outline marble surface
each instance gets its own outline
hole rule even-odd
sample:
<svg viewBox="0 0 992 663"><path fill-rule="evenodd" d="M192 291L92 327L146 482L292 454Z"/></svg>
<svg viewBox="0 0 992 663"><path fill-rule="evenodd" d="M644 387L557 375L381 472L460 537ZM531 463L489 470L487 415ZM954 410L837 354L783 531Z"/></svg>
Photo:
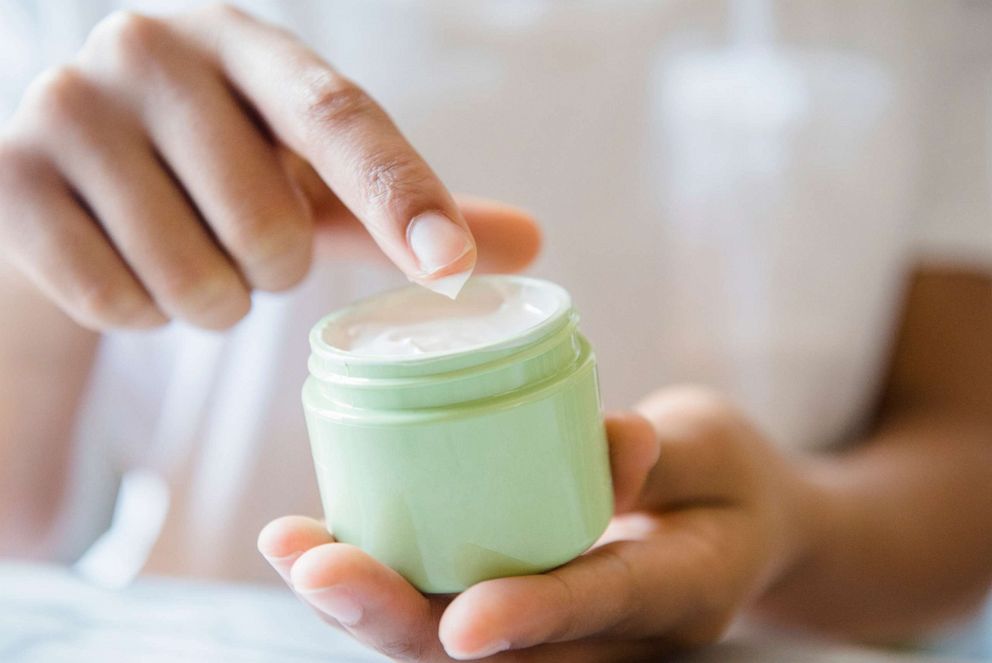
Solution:
<svg viewBox="0 0 992 663"><path fill-rule="evenodd" d="M384 660L327 626L282 588L203 583L169 579L143 579L123 590L110 590L86 584L62 567L0 562L0 660L5 663L120 662L162 663L208 662L308 662L367 663ZM684 663L828 663L915 663L980 659L950 658L890 653L804 642L769 636L749 635L733 637L716 647L679 659Z"/></svg>

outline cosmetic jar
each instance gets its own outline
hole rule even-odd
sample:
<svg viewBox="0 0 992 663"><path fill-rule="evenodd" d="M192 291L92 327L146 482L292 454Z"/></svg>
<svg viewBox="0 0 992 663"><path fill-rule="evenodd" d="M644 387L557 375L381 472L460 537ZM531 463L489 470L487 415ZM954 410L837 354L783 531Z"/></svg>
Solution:
<svg viewBox="0 0 992 663"><path fill-rule="evenodd" d="M416 286L379 294L324 317L310 333L309 376L303 388L304 409L327 526L337 540L354 545L395 570L426 594L457 592L485 579L542 572L567 562L589 548L604 531L613 510L608 454L593 352L577 327L578 318L567 292L551 282L517 276L487 276L471 279L455 302Z"/></svg>

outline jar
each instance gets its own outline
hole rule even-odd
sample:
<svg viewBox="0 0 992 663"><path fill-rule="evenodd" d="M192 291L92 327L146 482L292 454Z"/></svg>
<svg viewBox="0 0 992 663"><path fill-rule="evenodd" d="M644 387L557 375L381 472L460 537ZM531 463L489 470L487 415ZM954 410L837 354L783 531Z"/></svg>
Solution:
<svg viewBox="0 0 992 663"><path fill-rule="evenodd" d="M378 327L388 337L391 315L431 317L421 311L424 300L441 297L415 285L375 296L324 317L310 332L311 354L303 401L326 523L337 540L353 544L398 572L425 593L457 592L485 579L542 572L565 563L589 548L603 532L613 511L608 455L593 352L577 328L578 319L566 290L550 282L518 276L486 276L470 280L456 303L431 299L431 306L450 311L452 332L479 321L458 316L466 302L482 302L481 323L498 326L511 296L534 321L504 337L493 335L474 345L386 354L349 349L349 324L373 314L385 319Z"/></svg>

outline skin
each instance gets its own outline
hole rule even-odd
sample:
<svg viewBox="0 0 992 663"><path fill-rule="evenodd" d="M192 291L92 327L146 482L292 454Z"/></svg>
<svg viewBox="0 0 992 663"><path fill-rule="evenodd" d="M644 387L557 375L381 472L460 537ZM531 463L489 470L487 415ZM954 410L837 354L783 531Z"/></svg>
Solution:
<svg viewBox="0 0 992 663"><path fill-rule="evenodd" d="M227 6L217 5L165 19L118 12L99 23L71 63L46 72L31 85L0 141L0 195L6 204L0 219L2 256L79 323L92 329L153 327L173 318L211 329L227 328L248 313L251 289L281 291L299 282L309 267L321 212L357 220L391 261L412 280L428 285L475 267L479 251L462 208L379 106L367 94L289 34ZM429 236L418 235L416 221L429 216L441 222ZM533 241L525 241L516 252L531 256Z"/></svg>
<svg viewBox="0 0 992 663"><path fill-rule="evenodd" d="M539 233L527 214L494 202L451 196L373 100L291 36L228 7L217 6L163 20L117 13L98 26L74 62L39 78L0 140L0 310L18 311L17 324L0 326L0 543L3 554L51 557L52 535L70 456L69 439L101 329L153 327L173 318L208 328L228 328L249 311L251 290L284 290L304 276L315 251L331 257L386 259L423 284L468 269L511 271L524 267L538 251ZM582 557L545 575L482 582L458 596L422 596L394 572L332 537L318 521L295 515L272 522L260 535L259 548L281 576L328 621L399 661L480 658L502 647L498 660L629 660L714 641L739 614L866 639L896 638L962 613L982 599L992 575L992 363L986 342L992 335L992 286L987 276L929 268L914 277L874 428L846 451L824 456L785 456L721 395L690 387L665 389L607 420L618 512L602 542ZM412 220L437 211L456 227L430 249L452 260L428 271L410 243Z"/></svg>
<svg viewBox="0 0 992 663"><path fill-rule="evenodd" d="M282 578L326 620L395 660L436 661L489 658L495 661L572 661L653 660L660 653L698 646L719 639L737 615L874 642L918 636L922 630L966 613L982 601L992 581L992 382L992 278L960 271L920 271L911 284L901 331L873 430L848 451L818 456L785 456L719 395L699 388L670 388L651 394L632 411L607 418L617 512L605 536L588 554L543 575L485 581L456 596L423 596L398 575L352 546L336 542L318 521L296 515L272 521L260 534L258 547Z"/></svg>
<svg viewBox="0 0 992 663"><path fill-rule="evenodd" d="M17 312L16 324L0 325L0 541L0 552L44 558L53 553L51 532L70 458L69 439L101 330L153 328L175 318L210 330L228 328L249 312L251 290L287 290L306 274L313 258L388 261L422 285L467 270L513 272L531 263L541 244L538 228L528 213L495 201L450 194L381 108L359 88L289 34L227 6L216 5L161 20L122 11L101 21L72 62L46 72L31 85L14 117L0 132L0 310ZM429 253L434 260L452 248L449 264L427 271L409 241L413 219L438 212L450 220L455 234L442 234Z"/></svg>

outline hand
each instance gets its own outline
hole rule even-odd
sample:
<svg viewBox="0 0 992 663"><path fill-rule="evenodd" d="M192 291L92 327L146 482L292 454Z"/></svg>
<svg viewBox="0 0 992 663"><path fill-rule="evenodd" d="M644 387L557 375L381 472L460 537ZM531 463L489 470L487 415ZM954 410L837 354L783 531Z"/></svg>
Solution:
<svg viewBox="0 0 992 663"><path fill-rule="evenodd" d="M97 25L72 63L50 71L34 82L0 141L0 252L77 321L92 328L153 326L176 317L207 328L227 328L248 312L251 289L282 290L295 284L309 268L316 228L333 231L325 243L354 256L354 229L360 223L385 255L413 280L440 289L454 289L474 266L506 272L523 267L535 254L539 237L531 219L517 210L479 200L457 204L442 183L370 97L288 33L229 7L219 5L165 19L118 12Z"/></svg>
<svg viewBox="0 0 992 663"><path fill-rule="evenodd" d="M716 641L740 610L792 567L804 552L804 509L810 498L798 472L733 408L714 395L694 388L660 391L638 406L639 414L612 415L607 420L617 513L604 536L592 550L564 566L541 575L498 579L479 583L457 596L423 596L393 571L348 544L336 543L318 521L293 515L273 521L259 535L259 549L283 578L326 619L381 652L398 660L441 661L493 657L497 661L583 661L628 660Z"/></svg>

